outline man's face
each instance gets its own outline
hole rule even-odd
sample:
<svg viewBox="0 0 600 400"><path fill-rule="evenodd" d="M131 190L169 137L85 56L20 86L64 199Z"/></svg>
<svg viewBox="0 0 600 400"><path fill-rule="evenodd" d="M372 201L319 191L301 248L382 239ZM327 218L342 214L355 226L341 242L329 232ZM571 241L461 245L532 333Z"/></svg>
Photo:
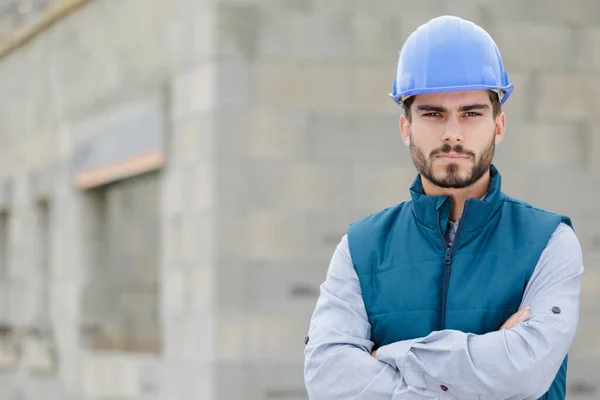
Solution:
<svg viewBox="0 0 600 400"><path fill-rule="evenodd" d="M400 123L403 140L410 149L414 164L418 172L436 186L456 189L469 187L483 176L490 168L496 146L504 136L505 118L503 113L494 118L491 101L486 90L481 91L471 91L417 95L411 107L411 123L405 116L401 117Z"/></svg>

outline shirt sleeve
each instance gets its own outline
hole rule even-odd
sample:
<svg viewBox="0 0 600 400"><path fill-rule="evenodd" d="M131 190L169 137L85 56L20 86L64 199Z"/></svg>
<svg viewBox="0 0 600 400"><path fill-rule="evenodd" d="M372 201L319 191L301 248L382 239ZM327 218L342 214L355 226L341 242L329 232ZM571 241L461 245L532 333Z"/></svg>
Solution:
<svg viewBox="0 0 600 400"><path fill-rule="evenodd" d="M308 334L306 338L304 376L308 395L311 400L346 400L351 399L380 400L411 400L438 399L438 393L424 388L409 387L395 368L372 357L370 353L374 344L370 339L371 329L362 298L359 281L349 256L347 239L345 235L335 251L328 270L325 282L321 285L320 294L311 320Z"/></svg>
<svg viewBox="0 0 600 400"><path fill-rule="evenodd" d="M552 235L537 264L533 274L526 287L521 307L531 306L531 315L521 325L509 330L502 330L481 335L476 335L453 330L436 331L424 338L393 343L378 349L376 358L399 368L400 373L406 373L406 384L442 384L459 399L473 398L536 399L548 391L574 339L579 317L580 280L584 269L580 244L573 230L565 224L560 224Z"/></svg>

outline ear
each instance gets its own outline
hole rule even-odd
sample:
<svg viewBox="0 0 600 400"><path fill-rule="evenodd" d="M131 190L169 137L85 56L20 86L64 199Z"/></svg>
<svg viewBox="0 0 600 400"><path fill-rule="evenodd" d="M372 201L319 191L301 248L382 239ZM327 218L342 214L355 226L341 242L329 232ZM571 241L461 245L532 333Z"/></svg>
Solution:
<svg viewBox="0 0 600 400"><path fill-rule="evenodd" d="M401 136L404 143L408 148L410 145L410 123L404 114L402 114L399 121Z"/></svg>
<svg viewBox="0 0 600 400"><path fill-rule="evenodd" d="M495 122L495 144L497 145L503 140L505 132L506 124L506 117L504 113L505 112L502 112L496 117Z"/></svg>

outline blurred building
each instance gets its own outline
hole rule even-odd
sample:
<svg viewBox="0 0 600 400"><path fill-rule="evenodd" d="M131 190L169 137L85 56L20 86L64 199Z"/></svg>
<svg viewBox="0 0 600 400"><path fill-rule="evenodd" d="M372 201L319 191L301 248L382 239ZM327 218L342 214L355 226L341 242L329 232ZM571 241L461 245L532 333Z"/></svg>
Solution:
<svg viewBox="0 0 600 400"><path fill-rule="evenodd" d="M517 89L507 104L508 126L506 140L498 147L497 160L507 194L571 216L584 249L586 266L578 336L569 358L569 400L600 399L597 369L600 363L600 214L596 196L600 193L600 6L597 0L505 0L498 2L479 0L207 0L36 1L0 0L0 104L0 400L102 400L199 399L306 400L303 378L303 340L332 252L351 221L408 198L415 171L397 130L399 110L388 97L400 45L412 30L432 17L449 12L479 23L495 37Z"/></svg>

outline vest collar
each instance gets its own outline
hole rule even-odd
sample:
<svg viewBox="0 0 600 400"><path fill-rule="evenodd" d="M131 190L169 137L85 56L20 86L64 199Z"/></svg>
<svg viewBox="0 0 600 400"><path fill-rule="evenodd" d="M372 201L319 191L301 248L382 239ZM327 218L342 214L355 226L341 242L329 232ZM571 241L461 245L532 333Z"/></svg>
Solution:
<svg viewBox="0 0 600 400"><path fill-rule="evenodd" d="M491 177L487 193L482 199L468 198L465 207L466 214L461 215L463 227L461 228L463 232L476 231L480 230L493 216L499 209L503 202L504 198L501 191L501 175L493 164L490 169ZM439 227L445 232L448 223L451 207L451 202L448 196L434 196L426 195L423 188L420 175L418 174L410 188L410 192L412 199L412 207L413 213L417 221L431 229L438 230Z"/></svg>

